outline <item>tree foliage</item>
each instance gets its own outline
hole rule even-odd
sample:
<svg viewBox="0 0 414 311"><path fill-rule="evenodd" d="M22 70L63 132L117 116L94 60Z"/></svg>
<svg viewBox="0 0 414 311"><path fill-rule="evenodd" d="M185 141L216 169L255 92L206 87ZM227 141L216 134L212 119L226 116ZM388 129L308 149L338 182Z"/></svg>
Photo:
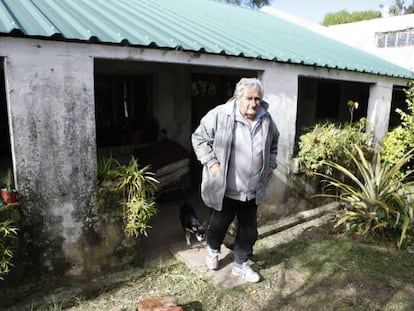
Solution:
<svg viewBox="0 0 414 311"><path fill-rule="evenodd" d="M241 6L248 7L255 9L258 9L264 6L269 5L272 3L272 0L223 0L221 1L225 2Z"/></svg>
<svg viewBox="0 0 414 311"><path fill-rule="evenodd" d="M380 11L359 11L350 13L346 10L342 10L335 13L329 13L325 15L324 19L322 24L325 26L329 26L333 25L349 23L372 19L376 18L380 18L382 16Z"/></svg>
<svg viewBox="0 0 414 311"><path fill-rule="evenodd" d="M414 0L411 1L411 4L407 4L406 6L406 1L402 0L396 0L394 5L392 5L389 9L389 14L392 16L404 15L409 14L413 14L414 12Z"/></svg>
<svg viewBox="0 0 414 311"><path fill-rule="evenodd" d="M328 26L349 23L383 17L381 11L372 11L374 10L366 11L358 11L350 13L345 9L334 13L330 13L326 14L322 23L324 26ZM394 4L389 8L388 13L392 16L405 15L414 13L414 0L404 1L406 0L395 0L395 4ZM380 9L384 7L383 5L380 5Z"/></svg>

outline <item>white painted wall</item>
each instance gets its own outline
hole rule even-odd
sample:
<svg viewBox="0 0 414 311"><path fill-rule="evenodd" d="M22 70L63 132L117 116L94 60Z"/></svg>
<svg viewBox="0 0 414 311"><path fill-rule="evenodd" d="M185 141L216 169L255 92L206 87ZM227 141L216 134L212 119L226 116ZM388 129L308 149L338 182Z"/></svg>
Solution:
<svg viewBox="0 0 414 311"><path fill-rule="evenodd" d="M341 41L387 60L410 70L414 71L414 46L387 48L376 48L375 32L386 32L402 30L410 28L414 28L414 14L403 15L399 16L391 16L358 22L335 25L327 27L308 21L296 16L287 13L270 6L262 7L261 11L287 20L307 28L314 31L330 37L338 41Z"/></svg>

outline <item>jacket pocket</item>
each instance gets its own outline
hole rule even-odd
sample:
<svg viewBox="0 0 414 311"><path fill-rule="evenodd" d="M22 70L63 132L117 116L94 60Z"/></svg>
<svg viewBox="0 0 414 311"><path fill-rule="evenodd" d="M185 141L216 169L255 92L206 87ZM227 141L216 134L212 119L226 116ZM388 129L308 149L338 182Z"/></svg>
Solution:
<svg viewBox="0 0 414 311"><path fill-rule="evenodd" d="M221 204L222 199L224 195L224 183L223 170L221 169L215 174L210 173L207 167L203 167L203 177L202 184L201 188L202 196L206 204L211 207Z"/></svg>

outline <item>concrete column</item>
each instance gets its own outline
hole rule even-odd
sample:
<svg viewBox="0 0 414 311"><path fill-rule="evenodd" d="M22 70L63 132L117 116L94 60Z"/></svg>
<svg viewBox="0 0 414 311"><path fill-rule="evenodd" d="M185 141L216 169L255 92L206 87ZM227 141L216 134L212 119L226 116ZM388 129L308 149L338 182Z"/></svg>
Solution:
<svg viewBox="0 0 414 311"><path fill-rule="evenodd" d="M388 126L391 107L391 103L393 86L391 82L382 81L380 83L374 84L370 87L370 92L369 96L368 105L367 118L371 126L373 126L374 136L374 143L377 144L381 142L385 136L388 130Z"/></svg>
<svg viewBox="0 0 414 311"><path fill-rule="evenodd" d="M298 73L283 65L277 64L275 70L268 70L263 73L261 77L264 85L265 93L264 99L269 103L269 111L277 126L280 133L278 145L278 156L277 158L278 166L274 173L273 177L269 184L266 192L267 194L266 202L261 206L260 213L262 217L266 218L270 215L276 215L285 212L280 209L286 203L290 182L289 178L295 138L296 126L297 103L298 83Z"/></svg>
<svg viewBox="0 0 414 311"><path fill-rule="evenodd" d="M265 99L269 104L269 111L278 127L280 133L279 142L278 162L283 166L288 165L290 162L293 154L296 128L297 103L298 85L298 73L287 66L278 64L279 68L276 70L268 70L263 73L261 79L263 81L265 92ZM282 167L280 169L285 170Z"/></svg>

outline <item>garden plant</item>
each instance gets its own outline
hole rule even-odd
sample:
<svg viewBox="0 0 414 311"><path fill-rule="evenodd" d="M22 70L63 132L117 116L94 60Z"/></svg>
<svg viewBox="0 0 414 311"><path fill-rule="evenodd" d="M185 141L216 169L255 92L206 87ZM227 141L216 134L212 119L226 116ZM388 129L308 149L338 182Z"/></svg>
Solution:
<svg viewBox="0 0 414 311"><path fill-rule="evenodd" d="M381 155L384 162L391 165L399 161L409 150L414 148L414 80L411 80L408 84L407 88L405 91L406 97L407 111L398 108L396 111L400 116L401 124L387 133L382 143Z"/></svg>
<svg viewBox="0 0 414 311"><path fill-rule="evenodd" d="M14 253L13 254L12 242L17 236L17 228L13 224L12 220L8 219L0 221L0 280L3 280L4 276L9 272L12 265L12 261Z"/></svg>
<svg viewBox="0 0 414 311"><path fill-rule="evenodd" d="M385 230L396 230L401 234L396 244L400 248L406 237L407 230L411 227L413 220L413 208L411 198L414 181L407 178L414 172L408 169L404 174L398 174L411 158L414 152L413 148L393 165L388 165L381 160L380 154L371 162L367 160L359 146L354 146L358 153L357 158L348 150L344 150L353 163L354 171L332 161L325 161L325 165L336 171L341 178L336 178L330 175L318 173L326 184L325 193L315 195L336 199L343 205L342 214L334 226L337 227L346 223L350 225L348 229L363 235L374 235Z"/></svg>
<svg viewBox="0 0 414 311"><path fill-rule="evenodd" d="M399 249L407 239L407 234L412 231L413 215L413 170L411 166L414 149L414 82L410 81L406 90L406 100L408 112L397 109L401 117L401 125L388 132L381 146L372 146L372 135L360 120L359 125L327 123L317 125L309 132L300 137L298 157L301 164L308 174L314 174L320 177L324 183L321 193L314 196L335 199L343 205L334 228L344 228L352 232L356 232L364 236L376 236L380 233L398 233L397 245Z"/></svg>
<svg viewBox="0 0 414 311"><path fill-rule="evenodd" d="M312 175L315 173L322 173L328 175L333 173L332 167L325 165L325 161L331 161L342 165L349 168L354 162L346 155L344 146L356 156L357 152L354 146L358 146L363 150L365 154L372 154L372 133L369 129L367 132L367 123L364 118L352 124L348 122L344 124L329 122L318 123L304 134L300 136L298 147L297 159L298 159L300 168L308 175Z"/></svg>
<svg viewBox="0 0 414 311"><path fill-rule="evenodd" d="M105 207L116 208L121 208L124 222L124 231L128 237L137 237L140 235L147 235L148 224L151 218L156 214L157 210L155 206L155 194L158 182L154 177L154 173L151 172L149 166L140 168L137 160L133 156L127 165L121 164L112 158L104 158L98 162L98 184L96 198L96 206L99 208Z"/></svg>

